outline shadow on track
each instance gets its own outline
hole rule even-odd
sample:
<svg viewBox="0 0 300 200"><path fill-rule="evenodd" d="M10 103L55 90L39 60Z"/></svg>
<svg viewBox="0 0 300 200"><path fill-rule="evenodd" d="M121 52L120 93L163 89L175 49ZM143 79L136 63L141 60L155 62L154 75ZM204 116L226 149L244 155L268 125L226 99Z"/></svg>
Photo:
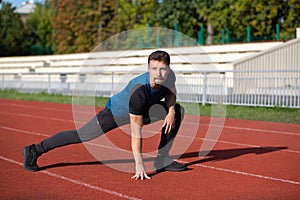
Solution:
<svg viewBox="0 0 300 200"><path fill-rule="evenodd" d="M183 154L180 158L190 158L195 157L202 158L188 163L189 167L191 165L213 161L219 161L231 159L248 154L258 154L256 155L262 154L269 153L286 149L288 149L288 147L255 147L253 148L241 148L235 149L217 150L213 150L209 152L200 152L200 156L203 155L207 155L204 157L199 157L199 152L191 152Z"/></svg>
<svg viewBox="0 0 300 200"><path fill-rule="evenodd" d="M286 149L288 149L288 147L256 147L252 148L241 148L235 149L217 150L213 150L209 152L200 152L200 155L207 155L204 157L199 157L199 152L191 152L185 153L179 157L182 158L201 158L194 161L190 162L187 163L188 166L194 165L196 164L209 162L214 161L219 161L231 159L248 154L258 154L256 155L262 154L269 153ZM71 166L97 165L106 164L113 164L130 163L134 163L134 159L119 159L117 160L108 160L100 161L80 162L58 163L46 166L40 168L40 170L44 170L52 168ZM143 162L153 162L154 158L147 158L143 160L145 161ZM153 176L160 173L162 172L156 172L158 173L153 172L155 173L150 173L150 176ZM180 156L172 156L177 158ZM190 168L187 170L191 170Z"/></svg>

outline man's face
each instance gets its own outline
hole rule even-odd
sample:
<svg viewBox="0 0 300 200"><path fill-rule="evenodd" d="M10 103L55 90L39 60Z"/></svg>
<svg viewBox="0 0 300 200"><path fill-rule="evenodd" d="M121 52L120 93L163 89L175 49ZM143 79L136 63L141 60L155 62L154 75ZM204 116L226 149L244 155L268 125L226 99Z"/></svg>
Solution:
<svg viewBox="0 0 300 200"><path fill-rule="evenodd" d="M155 60L150 60L148 67L148 70L150 74L150 83L156 85L158 84L159 85L163 84L165 82L170 71L170 67L168 66L163 62Z"/></svg>

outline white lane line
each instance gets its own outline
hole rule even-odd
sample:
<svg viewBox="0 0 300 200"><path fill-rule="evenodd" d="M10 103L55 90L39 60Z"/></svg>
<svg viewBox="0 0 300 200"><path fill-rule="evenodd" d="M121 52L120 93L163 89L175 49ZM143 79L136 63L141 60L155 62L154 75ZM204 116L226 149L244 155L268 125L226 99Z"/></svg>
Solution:
<svg viewBox="0 0 300 200"><path fill-rule="evenodd" d="M300 134L299 133L280 131L266 130L262 129L246 128L240 127L228 126L224 125L223 128L233 129L240 130L250 131L259 132L270 133L279 134L296 136L300 136ZM64 119L47 117L39 116L28 114L19 113L15 113L1 112L0 110L0 114L9 115L15 115L23 117L27 117L39 119L51 120L56 121L69 122L74 124L75 122L74 120L70 120ZM201 126L205 126L220 127L222 128L222 126L215 125L209 124L200 123L199 125L197 123L191 122L183 122L188 125ZM81 123L83 122L79 122L77 123Z"/></svg>
<svg viewBox="0 0 300 200"><path fill-rule="evenodd" d="M244 127L228 126L227 125L221 126L213 124L202 123L198 123L200 124L194 122L184 121L184 123L188 125L199 126L199 125L217 127L239 130L253 131L260 132L268 133L281 134L287 135L300 136L300 133L291 132L285 131L280 131L270 130L251 128ZM0 112L0 113L4 114L8 114L17 115L23 116L36 118L47 119L47 118L48 117L37 116L26 114L11 113L5 112ZM48 119L53 120L60 121L64 121L73 122L74 124L74 120L67 120L55 118L48 118ZM14 104L7 104L9 105L18 106L22 107L22 105ZM54 110L61 111L61 109L50 108L48 109ZM41 108L43 109L47 109L49 108ZM23 107L27 107L29 106L25 106ZM85 113L84 111L81 112ZM70 110L69 112L71 112Z"/></svg>
<svg viewBox="0 0 300 200"><path fill-rule="evenodd" d="M300 183L300 182L296 181L289 180L273 177L256 174L254 174L246 172L234 170L223 168L215 167L207 165L201 164L194 164L194 166L196 166L210 169L220 171L237 174L254 177L257 178L269 180L283 182L283 183L287 183L295 185L299 185ZM118 151L123 150L121 149L112 147L103 145L98 145L91 142L90 142L87 144L98 146L98 147L109 148ZM30 132L26 131L18 130L18 132L28 133L30 134L34 134L34 132ZM181 161L182 162L188 163L189 162ZM3 127L1 126L0 126L1 129ZM149 155L152 156L154 155ZM42 135L41 133L40 135ZM282 151L284 151L283 149Z"/></svg>
<svg viewBox="0 0 300 200"><path fill-rule="evenodd" d="M243 175L257 178L262 179L270 180L273 181L277 181L285 183L287 183L295 185L300 185L300 182L296 181L289 180L278 178L267 176L256 174L254 174L246 172L234 170L224 168L216 167L211 166L202 164L194 164L197 166L201 167L215 170L220 171L227 172L235 174Z"/></svg>
<svg viewBox="0 0 300 200"><path fill-rule="evenodd" d="M217 140L205 138L195 136L195 137L183 135L181 134L180 134L176 137L179 137L191 139L204 140L202 141L206 140L209 141L222 143L225 144L235 145L240 146L253 147L257 148L262 147L262 146L247 144L235 142L226 141L222 140ZM300 151L294 150L284 149L280 150L283 151L287 152L300 154ZM144 131L152 134L158 132L156 131L146 130ZM130 129L128 128L123 128L123 130L130 131Z"/></svg>
<svg viewBox="0 0 300 200"><path fill-rule="evenodd" d="M236 174L253 177L261 179L264 179L273 181L277 181L285 183L287 183L295 185L300 185L300 182L296 181L283 179L274 177L267 176L245 172L241 171L233 170L225 168L216 167L208 165L202 164L193 164L193 166L197 166L199 167L206 168L219 171ZM129 151L117 148L97 144L89 142L88 144L92 145L93 146L97 146L101 148L108 148L117 151L123 151L127 152ZM157 155L147 154L149 153L145 154L150 157L155 158L156 156ZM190 162L180 160L179 162L186 163L188 164Z"/></svg>
<svg viewBox="0 0 300 200"><path fill-rule="evenodd" d="M45 170L39 172L62 180L78 185L92 189L102 192L107 193L111 195L117 196L125 199L134 200L139 200L139 198L134 197L111 190L107 189L97 186L87 183L77 180L69 178L68 177L57 174ZM17 161L1 156L0 155L0 159L1 159L8 162L22 166L23 166L23 163Z"/></svg>
<svg viewBox="0 0 300 200"><path fill-rule="evenodd" d="M179 135L181 137L196 139L201 140L206 140L215 142L219 142L220 143L233 145L242 146L251 147L258 148L262 147L262 146L247 144L235 142L232 142L220 140L207 139L207 138L194 137ZM284 149L280 150L283 151L287 152L300 154L300 151L294 150Z"/></svg>
<svg viewBox="0 0 300 200"><path fill-rule="evenodd" d="M29 131L23 130L18 129L9 127L1 126L0 124L0 128L11 131L24 133L27 134L33 135L46 137L50 137L51 135L44 134L36 132Z"/></svg>
<svg viewBox="0 0 300 200"><path fill-rule="evenodd" d="M215 140L204 138L199 137L195 137L180 135L179 133L178 137L193 139L202 140L208 140L220 143L233 145L249 147L260 147L262 146L248 144L233 142L226 141L222 140ZM29 134L34 135L46 137L51 137L52 135L35 132L23 130L18 129L10 127L2 126L0 124L0 128L7 130ZM300 151L287 149L282 149L281 151L292 153L300 154ZM154 131L147 130L147 132L152 133L157 133ZM126 128L123 129L126 130Z"/></svg>
<svg viewBox="0 0 300 200"><path fill-rule="evenodd" d="M2 103L4 102L0 103L3 105L4 104L15 107L27 108L31 108L40 110L41 109L54 111L58 111L68 113L71 111L68 109L72 109L72 106L69 107L71 108L66 108L65 110L56 108L42 107L36 108L38 107L28 105L24 105L11 103ZM88 114L89 112L84 110L80 111L82 110L76 112L84 113ZM44 102L42 103L46 103L48 102ZM94 106L93 108L95 108Z"/></svg>
<svg viewBox="0 0 300 200"><path fill-rule="evenodd" d="M213 125L211 126L217 127L222 127L230 129L243 130L249 131L264 132L269 133L282 134L287 135L300 136L300 133L289 132L283 131L266 130L264 129L249 128L243 127L237 127L224 125L224 126ZM209 124L200 124L203 125L210 126Z"/></svg>
<svg viewBox="0 0 300 200"><path fill-rule="evenodd" d="M56 121L69 122L74 123L74 120L70 120L62 119L55 117L55 118L40 116L33 115L29 114L19 113L13 113L1 112L0 110L0 114L10 115L14 115L23 117L32 118L40 119L51 120Z"/></svg>

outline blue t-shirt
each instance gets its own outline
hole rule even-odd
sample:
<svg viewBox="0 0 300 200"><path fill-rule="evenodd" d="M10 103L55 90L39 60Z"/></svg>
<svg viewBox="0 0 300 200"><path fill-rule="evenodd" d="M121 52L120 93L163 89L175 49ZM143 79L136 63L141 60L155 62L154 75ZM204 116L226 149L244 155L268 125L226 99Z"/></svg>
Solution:
<svg viewBox="0 0 300 200"><path fill-rule="evenodd" d="M157 103L166 96L169 92L175 85L176 78L174 72L171 70L166 80L162 86L158 90L154 90L150 85L150 75L148 71L135 78L131 80L125 88L121 91L110 98L105 106L112 112L112 114L118 117L125 117L129 115L129 113L140 115L144 114L153 105Z"/></svg>

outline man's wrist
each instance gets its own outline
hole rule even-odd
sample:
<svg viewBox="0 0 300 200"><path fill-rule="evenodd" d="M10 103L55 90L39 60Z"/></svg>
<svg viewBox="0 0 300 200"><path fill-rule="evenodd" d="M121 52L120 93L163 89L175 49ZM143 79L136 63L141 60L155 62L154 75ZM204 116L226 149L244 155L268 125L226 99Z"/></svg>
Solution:
<svg viewBox="0 0 300 200"><path fill-rule="evenodd" d="M143 162L142 153L133 153L134 159L136 164L142 164Z"/></svg>
<svg viewBox="0 0 300 200"><path fill-rule="evenodd" d="M169 108L169 113L171 113L175 114L175 110L173 106L172 108Z"/></svg>

